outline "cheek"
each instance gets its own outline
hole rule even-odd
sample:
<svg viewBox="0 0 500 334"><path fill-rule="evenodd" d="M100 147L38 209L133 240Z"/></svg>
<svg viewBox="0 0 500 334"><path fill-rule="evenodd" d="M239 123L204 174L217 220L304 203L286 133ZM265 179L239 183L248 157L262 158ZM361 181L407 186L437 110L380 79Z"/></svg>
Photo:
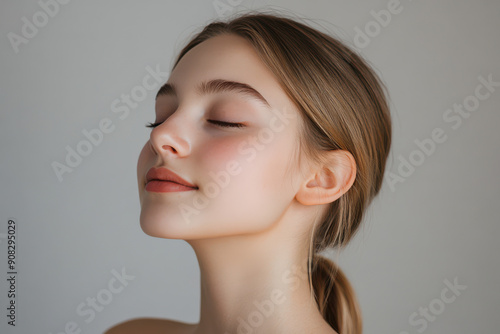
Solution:
<svg viewBox="0 0 500 334"><path fill-rule="evenodd" d="M208 142L203 147L198 166L204 176L203 183L205 190L209 190L207 185L211 183L217 183L217 175L227 174L230 182L222 188L222 194L218 196L217 201L219 205L234 206L246 205L254 210L270 203L291 200L289 195L291 182L285 178L285 172L293 149L285 136L276 136L271 142L263 143L254 135L236 138L225 138Z"/></svg>
<svg viewBox="0 0 500 334"><path fill-rule="evenodd" d="M226 221L231 223L233 229L244 228L249 228L248 224L244 222L245 218L254 223L262 219L255 214L262 209L262 204L266 202L266 190L267 166L269 162L269 158L273 158L269 146L264 150L259 150L247 136L213 139L204 143L200 149L198 168L200 173L204 177L201 181L201 189L210 200L210 206L204 212L208 218L213 214L218 215L217 221L224 227Z"/></svg>
<svg viewBox="0 0 500 334"><path fill-rule="evenodd" d="M200 147L199 163L200 173L209 176L208 173L211 172L217 173L225 170L229 173L231 170L231 163L235 161L240 165L244 162L245 156L239 152L239 147L244 140L240 137L212 139Z"/></svg>
<svg viewBox="0 0 500 334"><path fill-rule="evenodd" d="M274 142L269 145L269 149L262 151L263 158L261 170L263 171L261 177L261 182L263 185L263 190L271 196L278 202L283 200L287 201L294 197L291 193L293 190L293 185L289 173L292 167L288 165L292 163L293 151L291 146L287 138L281 137L277 137Z"/></svg>
<svg viewBox="0 0 500 334"><path fill-rule="evenodd" d="M146 142L141 151L138 157L136 169L137 181L140 199L142 204L142 193L144 190L144 184L146 181L146 175L148 166L148 162L150 162L152 158L153 154L151 151L149 142Z"/></svg>
<svg viewBox="0 0 500 334"><path fill-rule="evenodd" d="M274 136L272 140L268 142L260 141L256 134L238 137L228 138L222 138L206 142L201 149L200 159L198 166L203 169L199 171L208 176L210 171L214 173L225 171L231 175L238 179L240 186L250 183L249 189L258 187L259 190L265 191L269 188L275 189L279 191L285 183L285 171L289 166L293 152L292 144L287 136L278 134Z"/></svg>
<svg viewBox="0 0 500 334"><path fill-rule="evenodd" d="M147 141L146 143L143 147L139 155L137 163L137 175L138 179L139 179L146 174L143 173L145 173L144 169L147 162L147 158L149 153L149 146L148 148L149 143Z"/></svg>

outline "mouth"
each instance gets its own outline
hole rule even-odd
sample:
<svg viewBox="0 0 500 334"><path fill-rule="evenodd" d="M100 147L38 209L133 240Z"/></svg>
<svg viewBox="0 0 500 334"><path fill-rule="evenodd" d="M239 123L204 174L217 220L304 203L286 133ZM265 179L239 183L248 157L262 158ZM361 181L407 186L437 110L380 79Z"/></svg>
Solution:
<svg viewBox="0 0 500 334"><path fill-rule="evenodd" d="M172 192L176 192L196 190L197 188L190 187L185 185L170 181L161 180L155 179L151 179L153 180L148 181L145 186L145 190L151 192L159 192L163 193Z"/></svg>
<svg viewBox="0 0 500 334"><path fill-rule="evenodd" d="M197 186L186 180L172 171L164 167L158 168L152 167L148 172L146 176L145 190L153 192L172 192L185 191L196 190L199 188Z"/></svg>

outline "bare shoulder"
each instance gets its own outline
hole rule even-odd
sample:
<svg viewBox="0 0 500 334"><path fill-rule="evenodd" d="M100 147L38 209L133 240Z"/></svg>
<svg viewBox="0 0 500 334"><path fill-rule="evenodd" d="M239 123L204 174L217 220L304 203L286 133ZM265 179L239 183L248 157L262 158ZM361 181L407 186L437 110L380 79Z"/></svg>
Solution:
<svg viewBox="0 0 500 334"><path fill-rule="evenodd" d="M112 327L106 330L103 334L134 334L138 333L151 334L155 334L159 333L166 334L170 333L175 334L190 334L196 325L166 319L154 318L136 318L119 323Z"/></svg>

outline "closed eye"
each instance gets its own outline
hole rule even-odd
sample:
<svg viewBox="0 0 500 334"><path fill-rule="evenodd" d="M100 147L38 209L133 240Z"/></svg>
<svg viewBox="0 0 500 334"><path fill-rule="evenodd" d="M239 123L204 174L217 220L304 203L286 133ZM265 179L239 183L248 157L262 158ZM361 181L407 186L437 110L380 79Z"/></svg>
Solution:
<svg viewBox="0 0 500 334"><path fill-rule="evenodd" d="M245 125L241 123L233 123L220 121L214 120L208 120L208 122L212 123L218 126L225 127L244 127Z"/></svg>
<svg viewBox="0 0 500 334"><path fill-rule="evenodd" d="M155 123L150 122L144 126L151 128L154 128L161 124L163 122L153 122Z"/></svg>
<svg viewBox="0 0 500 334"><path fill-rule="evenodd" d="M214 120L209 120L207 121L218 126L223 127L234 127L238 128L240 127L244 127L245 125L241 123L233 123L220 121ZM145 127L154 128L160 125L163 122L153 122L155 123L149 122Z"/></svg>

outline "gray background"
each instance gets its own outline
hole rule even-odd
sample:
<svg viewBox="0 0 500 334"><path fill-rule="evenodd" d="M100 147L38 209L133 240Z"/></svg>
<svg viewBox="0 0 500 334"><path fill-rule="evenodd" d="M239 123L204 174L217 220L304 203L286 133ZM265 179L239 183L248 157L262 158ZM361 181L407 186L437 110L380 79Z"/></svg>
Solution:
<svg viewBox="0 0 500 334"><path fill-rule="evenodd" d="M42 10L38 1L5 1L0 5L1 109L0 121L1 179L0 203L1 333L59 333L72 320L86 333L98 333L127 318L150 316L197 323L199 314L199 271L194 253L186 241L151 238L141 231L135 169L138 155L149 135L144 123L154 120L154 91L122 120L111 109L111 102L141 84L148 65L168 72L175 55L194 31L219 16L212 1L73 1L63 6L16 54L7 36L10 32L22 35L23 16L33 23L33 15ZM254 9L271 8L288 11L315 20L317 28L334 33L365 56L382 76L390 91L394 129L393 146L386 172L396 173L401 160L418 155L415 140L429 139L434 128L442 128L447 138L407 178L392 189L386 180L382 191L369 210L360 232L344 252L327 254L341 263L361 301L366 333L499 333L500 288L498 207L500 195L499 122L500 86L456 129L443 119L446 111L475 93L479 76L500 82L500 19L500 2L492 0L470 1L459 0L427 1L401 0L401 12L393 15L390 22L364 48L354 42L356 27L362 29L376 18L369 12L386 9L390 1L261 1L243 0L232 9L232 13ZM96 128L103 118L110 118L115 126L72 173L65 173L60 183L51 166L54 161L64 162L67 144L74 149L84 137L81 130ZM6 325L7 289L6 236L9 217L17 221L17 293L17 327ZM136 277L87 323L76 311L78 305L106 289L115 269ZM439 303L445 280L467 286L452 303ZM418 325L409 321L412 314L430 306L438 313L432 321L418 315Z"/></svg>

